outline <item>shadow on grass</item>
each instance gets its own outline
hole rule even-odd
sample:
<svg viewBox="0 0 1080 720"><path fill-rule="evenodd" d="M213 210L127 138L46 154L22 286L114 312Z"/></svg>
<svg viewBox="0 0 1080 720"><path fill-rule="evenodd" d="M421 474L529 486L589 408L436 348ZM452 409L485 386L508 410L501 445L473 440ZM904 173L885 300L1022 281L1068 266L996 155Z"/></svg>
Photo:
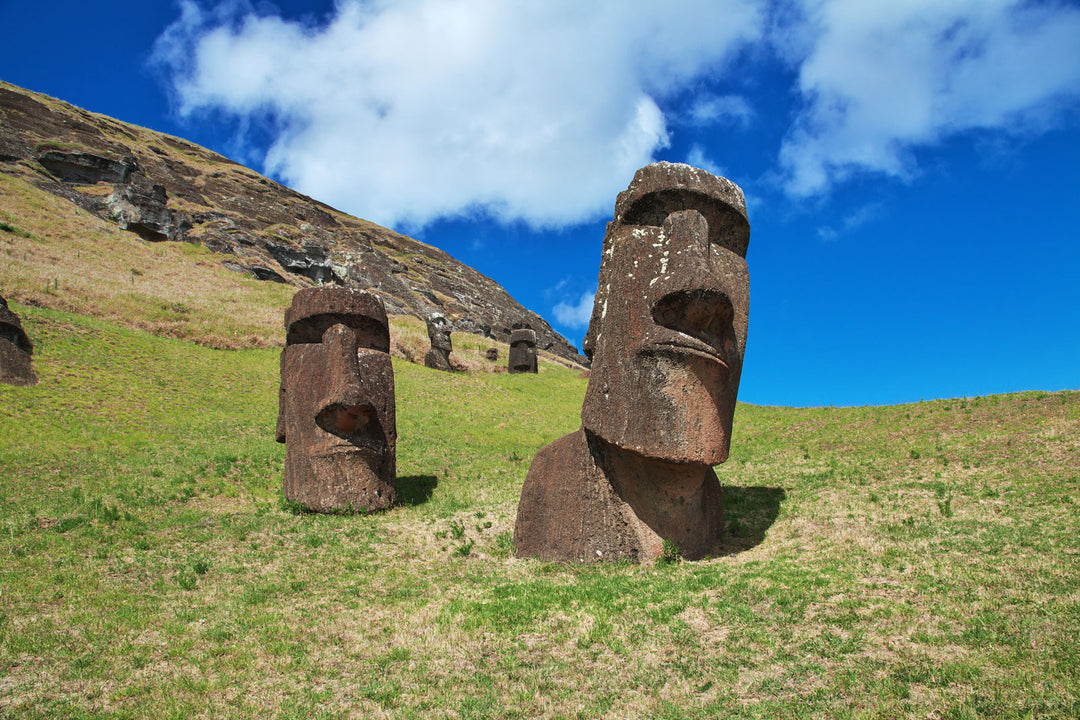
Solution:
<svg viewBox="0 0 1080 720"><path fill-rule="evenodd" d="M428 502L438 484L437 476L431 475L415 475L411 476L397 477L396 484L398 495L398 503L403 506L414 507Z"/></svg>
<svg viewBox="0 0 1080 720"><path fill-rule="evenodd" d="M787 498L783 488L773 487L741 487L723 486L723 496L725 525L720 544L725 553L734 554L754 548L763 541L768 530L779 515L781 503Z"/></svg>

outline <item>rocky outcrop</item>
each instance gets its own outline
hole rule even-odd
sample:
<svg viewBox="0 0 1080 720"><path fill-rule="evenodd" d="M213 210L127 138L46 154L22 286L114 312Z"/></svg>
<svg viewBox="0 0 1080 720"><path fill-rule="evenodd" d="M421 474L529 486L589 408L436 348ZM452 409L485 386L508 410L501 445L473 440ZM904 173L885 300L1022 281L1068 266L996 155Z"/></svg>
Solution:
<svg viewBox="0 0 1080 720"><path fill-rule="evenodd" d="M148 239L195 242L221 254L224 267L263 280L304 287L331 284L377 292L391 314L409 314L422 319L434 311L445 314L454 331L471 333L508 343L514 323L527 322L537 332L537 348L580 363L586 359L539 316L522 307L500 285L437 248L344 213L279 184L220 155L186 141L82 110L57 100L0 82L0 172L16 175ZM101 185L113 185L111 194L100 192Z"/></svg>
<svg viewBox="0 0 1080 720"><path fill-rule="evenodd" d="M144 182L131 182L114 185L114 191L105 201L107 215L118 222L121 228L135 232L148 241L157 241L182 239L187 230L194 227L184 212L172 210L167 207L167 194L164 186L158 184L150 185Z"/></svg>
<svg viewBox="0 0 1080 720"><path fill-rule="evenodd" d="M85 151L65 152L57 150L49 150L37 155L37 161L54 176L66 183L93 184L102 182L111 183L126 183L137 167L133 158L129 156L118 160Z"/></svg>

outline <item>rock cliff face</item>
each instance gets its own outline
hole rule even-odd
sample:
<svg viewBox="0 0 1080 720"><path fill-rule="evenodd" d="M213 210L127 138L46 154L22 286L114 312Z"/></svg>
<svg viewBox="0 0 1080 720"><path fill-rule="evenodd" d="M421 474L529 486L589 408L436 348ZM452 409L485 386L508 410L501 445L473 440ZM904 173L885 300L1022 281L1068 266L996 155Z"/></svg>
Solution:
<svg viewBox="0 0 1080 720"><path fill-rule="evenodd" d="M539 348L580 363L586 359L539 316L521 306L499 284L438 249L364 220L355 218L283 186L220 155L186 141L89 112L60 101L0 82L0 172L18 175L150 241L182 241L200 243L223 256L222 263L230 269L268 281L286 283L300 287L330 283L378 292L390 313L424 317L436 311L447 316L454 330L482 335L508 343L514 324L528 324L536 330Z"/></svg>

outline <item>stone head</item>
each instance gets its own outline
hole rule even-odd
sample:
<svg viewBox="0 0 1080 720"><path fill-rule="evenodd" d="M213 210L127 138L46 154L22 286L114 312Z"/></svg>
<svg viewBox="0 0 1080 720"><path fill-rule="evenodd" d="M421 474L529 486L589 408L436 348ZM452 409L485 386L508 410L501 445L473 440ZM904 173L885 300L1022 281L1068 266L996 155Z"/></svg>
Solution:
<svg viewBox="0 0 1080 720"><path fill-rule="evenodd" d="M452 352L451 330L451 326L445 315L441 313L435 312L427 315L426 321L429 338L433 349L442 350L448 353Z"/></svg>
<svg viewBox="0 0 1080 720"><path fill-rule="evenodd" d="M12 343L16 348L29 355L33 354L33 344L22 327L21 320L14 312L9 309L6 299L0 296L0 337Z"/></svg>
<svg viewBox="0 0 1080 720"><path fill-rule="evenodd" d="M285 497L315 511L386 508L396 500L396 424L393 371L389 353L389 325L382 299L370 293L338 287L299 290L285 315L286 345L281 357L281 380L277 441L286 443Z"/></svg>
<svg viewBox="0 0 1080 720"><path fill-rule="evenodd" d="M0 295L0 382L17 385L32 385L38 381L32 367L33 343L22 327L20 318L9 308L5 299Z"/></svg>
<svg viewBox="0 0 1080 720"><path fill-rule="evenodd" d="M536 332L529 327L515 328L511 333L508 366L509 373L537 373L538 369L536 345Z"/></svg>
<svg viewBox="0 0 1080 720"><path fill-rule="evenodd" d="M610 443L638 454L675 463L714 465L727 459L731 429L747 334L750 277L745 259L750 236L742 190L732 182L687 165L656 162L639 170L627 190L618 195L614 219L607 226L594 309L583 349L593 364L582 412L583 427Z"/></svg>

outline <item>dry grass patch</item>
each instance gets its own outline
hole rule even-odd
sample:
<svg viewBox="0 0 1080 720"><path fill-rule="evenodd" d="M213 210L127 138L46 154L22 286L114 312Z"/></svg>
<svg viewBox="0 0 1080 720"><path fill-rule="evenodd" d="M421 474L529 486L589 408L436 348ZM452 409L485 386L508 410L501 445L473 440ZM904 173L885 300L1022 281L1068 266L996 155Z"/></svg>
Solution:
<svg viewBox="0 0 1080 720"><path fill-rule="evenodd" d="M0 231L0 285L8 298L25 304L79 313L165 336L191 340L216 348L269 347L283 345L282 314L296 288L244 278L222 267L219 257L199 246L185 243L149 243L92 215L70 203L8 175L0 174L0 220L23 231L25 235Z"/></svg>

